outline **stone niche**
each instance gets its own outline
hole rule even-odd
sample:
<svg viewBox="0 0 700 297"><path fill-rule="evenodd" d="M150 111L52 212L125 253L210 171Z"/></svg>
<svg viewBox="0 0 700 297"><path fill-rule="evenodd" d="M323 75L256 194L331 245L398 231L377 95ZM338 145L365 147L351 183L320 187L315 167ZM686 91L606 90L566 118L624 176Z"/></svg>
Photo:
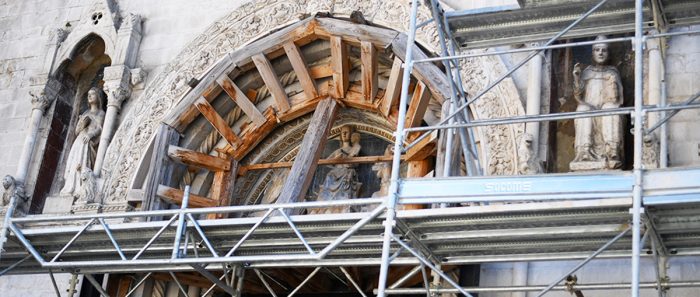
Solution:
<svg viewBox="0 0 700 297"><path fill-rule="evenodd" d="M574 98L573 75L574 65L579 62L582 69L592 64L592 46L581 46L571 48L552 50L551 113L576 111L578 104ZM553 153L548 155L550 159L545 163L550 164L547 172L571 172L570 164L577 154L574 148L575 138L574 120L550 122L550 142ZM608 48L609 56L606 65L615 66L619 72L623 89L623 102L621 106L632 106L634 101L634 55L630 43L611 43ZM629 117L621 116L622 128L621 165L619 169L626 170L631 169L633 136L629 133L631 126ZM570 40L572 42L594 40L592 38ZM618 36L608 36L609 39Z"/></svg>
<svg viewBox="0 0 700 297"><path fill-rule="evenodd" d="M90 109L87 98L90 90L94 88L97 92L97 108L104 114L106 103L105 95L102 91L104 69L111 64L111 58L105 54L105 43L101 38L95 35L90 35L77 45L70 59L63 62L54 74L64 86L57 100L56 107L42 166L37 179L37 186L34 193L35 199L44 200L43 213L70 213L77 198L77 191L73 194L60 194L66 182L65 174L67 167L76 165L68 164L71 149L74 143L81 140L82 135L76 131L78 126L84 124L78 120ZM94 203L77 203L77 212L97 212L100 208ZM99 134L92 137L92 142L99 140ZM86 172L93 168L85 168L80 172ZM92 189L93 197L96 189ZM98 127L101 131L101 122Z"/></svg>

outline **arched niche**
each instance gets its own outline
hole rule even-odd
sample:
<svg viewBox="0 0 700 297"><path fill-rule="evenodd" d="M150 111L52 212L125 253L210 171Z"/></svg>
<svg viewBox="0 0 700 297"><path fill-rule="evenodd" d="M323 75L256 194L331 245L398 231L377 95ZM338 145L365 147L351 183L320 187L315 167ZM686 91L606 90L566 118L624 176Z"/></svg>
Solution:
<svg viewBox="0 0 700 297"><path fill-rule="evenodd" d="M81 38L70 51L70 55L60 62L52 75L61 85L52 113L50 128L40 170L38 174L32 202L32 211L39 212L43 207L44 213L60 211L55 209L55 205L65 205L69 208L72 203L52 203L57 201L51 199L73 199L67 197L61 198L55 197L58 192L63 185L63 173L67 165L66 161L70 148L76 137L75 131L79 115L89 108L85 99L89 89L93 87L101 88L103 84L102 78L104 69L112 64L112 58L106 54L106 45L104 40L96 34L89 34ZM101 94L101 105L104 109L106 105L105 95ZM45 206L45 201L49 201Z"/></svg>
<svg viewBox="0 0 700 297"><path fill-rule="evenodd" d="M261 5L246 4L212 25L205 33L198 37L159 75L155 77L138 100L139 105L129 112L124 118L107 153L107 167L103 172L105 181L102 193L106 198L107 203L123 203L131 185L139 184L138 179L143 179L143 166L150 157L145 155L159 125L184 100L191 91L187 83L193 78L203 81L222 61L229 59L236 50L244 50L260 38L299 22L300 16L312 15L319 11L331 11L334 16L346 16L355 10L362 11L368 21L403 32L408 23L409 2L395 2L379 3L360 1L358 5L329 1L316 1L306 4L284 1L268 1ZM497 127L499 133L488 134L482 141L482 149L487 157L488 166L500 169L492 174L514 174L517 155L516 140L522 129L521 125ZM508 80L489 94L490 101L480 105L473 112L477 118L490 118L523 114L523 109L512 81ZM496 58L480 58L467 61L461 70L469 91L475 92L505 70L503 63ZM429 49L437 47L434 38L435 29L429 26L419 31L419 40ZM429 19L429 12L423 9L419 14L419 20Z"/></svg>

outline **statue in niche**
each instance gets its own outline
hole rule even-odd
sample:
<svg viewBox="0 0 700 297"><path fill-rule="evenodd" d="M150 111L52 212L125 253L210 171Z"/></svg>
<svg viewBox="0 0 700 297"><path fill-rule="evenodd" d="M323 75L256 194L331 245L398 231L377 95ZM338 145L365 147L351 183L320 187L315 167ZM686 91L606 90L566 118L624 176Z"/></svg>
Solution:
<svg viewBox="0 0 700 297"><path fill-rule="evenodd" d="M317 201L329 201L350 199L357 197L361 184L358 180L355 164L337 164L329 171L320 187ZM340 138L341 142L341 146L327 157L330 159L349 158L358 156L361 148L360 141L360 134L353 131L353 127L346 125L341 128ZM330 207L332 208L317 209L309 211L309 213L335 213L346 212L350 209L346 207Z"/></svg>
<svg viewBox="0 0 700 297"><path fill-rule="evenodd" d="M574 171L585 170L616 169L621 167L622 127L620 115L589 118L574 119L575 131L575 158L570 164L570 169ZM586 111L612 109L620 107L623 102L623 88L618 70L613 66L605 65L609 56L607 43L599 43L592 46L592 60L593 64L582 70L580 64L576 64L573 71L574 85L574 97L578 104L576 111ZM605 41L605 36L598 36L596 41Z"/></svg>
<svg viewBox="0 0 700 297"><path fill-rule="evenodd" d="M4 191L2 197L2 209L1 213L5 214L13 196L15 196L16 202L15 210L13 215L22 215L27 213L29 205L28 201L29 197L26 195L23 183L16 180L11 175L7 175L2 179L2 184Z"/></svg>
<svg viewBox="0 0 700 297"><path fill-rule="evenodd" d="M94 162L105 114L101 107L102 103L101 92L98 88L93 87L88 91L87 96L88 110L79 116L78 122L76 126L76 137L70 149L66 164L64 175L64 185L60 192L61 195L71 195L74 197L79 197L85 193L83 182L89 182L94 179L83 177L83 173L93 174L91 170ZM90 199L83 197L82 199L86 201Z"/></svg>
<svg viewBox="0 0 700 297"><path fill-rule="evenodd" d="M533 140L533 135L529 133L524 133L520 138L518 145L518 173L522 175L527 175L540 173L544 172L541 163L536 156L534 149L532 146Z"/></svg>

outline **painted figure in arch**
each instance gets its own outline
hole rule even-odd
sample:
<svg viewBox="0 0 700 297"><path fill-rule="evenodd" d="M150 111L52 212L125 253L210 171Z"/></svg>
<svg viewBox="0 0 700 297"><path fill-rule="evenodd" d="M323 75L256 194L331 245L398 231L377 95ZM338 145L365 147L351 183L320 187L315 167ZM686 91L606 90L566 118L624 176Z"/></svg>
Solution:
<svg viewBox="0 0 700 297"><path fill-rule="evenodd" d="M64 185L60 192L63 195L78 195L81 187L82 172L92 168L95 158L104 119L105 113L102 109L102 104L101 91L97 88L91 88L87 94L88 110L79 116L78 122L76 126L76 137L70 149L66 164L64 175Z"/></svg>
<svg viewBox="0 0 700 297"><path fill-rule="evenodd" d="M575 119L575 157L570 166L571 170L617 169L621 166L622 130L621 115ZM586 111L612 109L620 107L623 102L623 88L619 72L614 66L606 65L609 55L607 43L597 43L592 46L592 60L593 64L582 70L580 64L576 64L573 71L574 85L574 97L578 103L577 111ZM595 40L602 41L606 40L605 36L600 36Z"/></svg>
<svg viewBox="0 0 700 297"><path fill-rule="evenodd" d="M358 180L355 164L336 164L327 174L319 190L318 201L327 201L351 199L357 197L361 184ZM352 126L346 126L341 127L340 139L341 141L341 146L327 157L329 159L357 157L361 149L360 140L360 134L353 131ZM335 213L345 211L343 207L338 208L326 209L325 213Z"/></svg>

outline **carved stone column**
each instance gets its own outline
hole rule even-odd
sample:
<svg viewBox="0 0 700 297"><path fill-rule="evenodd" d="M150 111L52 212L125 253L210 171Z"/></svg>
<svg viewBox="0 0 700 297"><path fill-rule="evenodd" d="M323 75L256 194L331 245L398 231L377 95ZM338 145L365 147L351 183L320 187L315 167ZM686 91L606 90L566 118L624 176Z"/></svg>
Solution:
<svg viewBox="0 0 700 297"><path fill-rule="evenodd" d="M657 105L661 103L664 72L662 55L661 50L661 39L651 39L647 41L648 57L648 102L645 104L653 105ZM658 168L660 164L660 148L659 142L664 135L660 133L663 128L659 128L649 135L644 135L643 150L643 165L647 168ZM646 128L651 127L657 123L661 117L661 113L653 113L647 113L646 124ZM666 162L661 162L665 164Z"/></svg>
<svg viewBox="0 0 700 297"><path fill-rule="evenodd" d="M112 87L105 85L105 91L107 95L107 109L98 147L95 163L93 170L96 176L100 176L107 148L111 140L118 114L124 101L130 94L130 90L121 86Z"/></svg>
<svg viewBox="0 0 700 297"><path fill-rule="evenodd" d="M39 127L41 123L41 119L51 103L50 97L45 94L43 90L37 94L30 92L31 98L32 109L29 128L27 136L25 140L23 150L20 159L16 174L17 180L23 183L26 179L32 156L37 138Z"/></svg>
<svg viewBox="0 0 700 297"><path fill-rule="evenodd" d="M539 115L541 108L542 71L544 56L542 52L531 59L528 65L528 77L527 92L526 115ZM535 157L537 157L540 140L540 122L532 122L530 123L526 123L526 132L532 135L532 146L534 151ZM539 43L533 43L530 47L536 47L540 45Z"/></svg>

